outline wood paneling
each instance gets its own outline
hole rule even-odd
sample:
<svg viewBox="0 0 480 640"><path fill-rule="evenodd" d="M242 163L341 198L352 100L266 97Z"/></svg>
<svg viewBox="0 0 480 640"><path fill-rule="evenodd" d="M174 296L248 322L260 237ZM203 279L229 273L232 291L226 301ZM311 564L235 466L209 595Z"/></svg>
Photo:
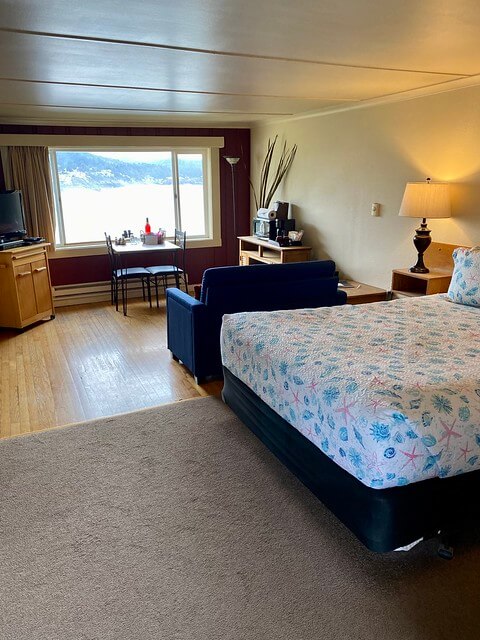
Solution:
<svg viewBox="0 0 480 640"><path fill-rule="evenodd" d="M23 332L0 330L0 438L51 428L102 416L131 411L184 399L220 393L223 384L219 381L197 386L186 368L173 361L166 347L166 320L165 307L150 309L146 303L130 301L127 318L108 303L61 308L55 320L33 326Z"/></svg>

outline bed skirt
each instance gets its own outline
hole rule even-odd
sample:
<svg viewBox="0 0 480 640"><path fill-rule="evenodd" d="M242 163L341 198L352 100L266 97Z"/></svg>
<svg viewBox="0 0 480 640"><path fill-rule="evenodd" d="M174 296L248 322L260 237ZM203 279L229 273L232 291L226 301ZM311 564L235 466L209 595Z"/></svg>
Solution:
<svg viewBox="0 0 480 640"><path fill-rule="evenodd" d="M224 367L224 379L223 400L276 456L291 471L349 528L364 545L374 552L387 552L409 544L423 537L431 537L440 531L449 533L465 527L478 525L480 521L480 502L478 498L480 487L480 470L444 479L435 478L399 487L372 490L339 466L260 399L256 394Z"/></svg>

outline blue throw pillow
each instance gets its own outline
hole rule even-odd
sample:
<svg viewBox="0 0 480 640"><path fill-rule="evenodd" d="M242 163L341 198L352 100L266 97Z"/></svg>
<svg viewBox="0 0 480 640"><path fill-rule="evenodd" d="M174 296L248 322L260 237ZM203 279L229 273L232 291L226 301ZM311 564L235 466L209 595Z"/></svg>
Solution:
<svg viewBox="0 0 480 640"><path fill-rule="evenodd" d="M460 247L453 252L454 268L452 277L448 292L448 298L453 302L476 307L480 307L480 247L474 247L471 249Z"/></svg>

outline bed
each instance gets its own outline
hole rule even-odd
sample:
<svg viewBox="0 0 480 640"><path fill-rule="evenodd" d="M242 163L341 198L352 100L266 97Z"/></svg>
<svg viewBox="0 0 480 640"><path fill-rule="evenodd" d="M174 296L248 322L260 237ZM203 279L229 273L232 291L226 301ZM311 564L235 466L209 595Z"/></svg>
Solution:
<svg viewBox="0 0 480 640"><path fill-rule="evenodd" d="M339 518L372 551L383 552L406 546L421 538L479 522L480 451L480 308L451 303L445 294L355 306L237 314L224 317L221 338L225 382L223 398L242 420Z"/></svg>

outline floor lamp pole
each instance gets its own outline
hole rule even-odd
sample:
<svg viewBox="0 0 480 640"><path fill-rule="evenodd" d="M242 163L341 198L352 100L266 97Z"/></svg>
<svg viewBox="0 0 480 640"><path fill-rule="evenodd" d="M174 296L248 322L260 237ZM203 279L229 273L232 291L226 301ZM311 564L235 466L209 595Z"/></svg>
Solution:
<svg viewBox="0 0 480 640"><path fill-rule="evenodd" d="M235 182L235 165L239 162L240 158L239 157L225 156L224 155L224 159L230 164L231 170L232 189L233 221L234 245L236 248L236 239L237 235L236 226L236 205Z"/></svg>

